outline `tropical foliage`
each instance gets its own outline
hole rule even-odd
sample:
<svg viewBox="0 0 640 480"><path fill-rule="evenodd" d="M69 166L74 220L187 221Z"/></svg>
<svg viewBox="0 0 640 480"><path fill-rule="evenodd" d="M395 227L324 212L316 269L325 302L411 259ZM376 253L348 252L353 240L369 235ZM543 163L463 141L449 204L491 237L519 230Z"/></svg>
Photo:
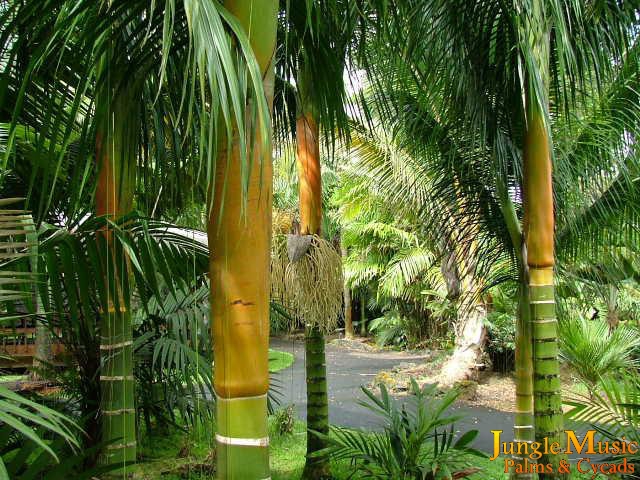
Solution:
<svg viewBox="0 0 640 480"><path fill-rule="evenodd" d="M638 335L638 329L624 325L610 331L609 325L605 321L599 320L586 320L580 316L561 323L561 342L560 347L561 355L567 364L571 366L579 377L593 387L597 384L602 374L613 378L627 370L637 368L640 360L635 355L640 345L640 339Z"/></svg>
<svg viewBox="0 0 640 480"><path fill-rule="evenodd" d="M328 426L329 412L324 335L355 324L384 346L451 350L448 361L473 348L470 369L483 365L483 347L499 370L516 372L516 437L526 442L562 432L562 382L567 374L586 384L590 394L570 400L572 419L593 424L602 437L637 439L640 302L640 159L636 140L640 137L640 6L636 1L462 0L166 0L8 0L0 3L0 325L2 338L14 342L18 331L34 331L37 354L34 370L56 384L58 396L19 395L0 386L0 478L88 478L134 462L140 432L160 432L169 426L190 429L216 420L217 472L221 478L269 478L267 412L274 410L278 380L270 378L269 333L305 328L308 418L306 478L330 477L328 456L353 459L358 474L366 478L444 478L466 474L474 432L453 438L453 418L444 411L458 398L455 390L437 397L436 387L412 385L412 408L400 407L382 386L379 397L365 388L366 406L387 423L384 432L368 433ZM303 300L288 304L278 294L272 258L289 257L284 238L307 237L296 292ZM64 347L64 369L42 358L51 342ZM292 430L292 412L278 414L282 430ZM291 281L295 266L279 271Z"/></svg>
<svg viewBox="0 0 640 480"><path fill-rule="evenodd" d="M390 396L385 386L381 384L379 397L369 390L363 387L367 400L359 403L382 418L385 424L383 433L375 433L356 431L339 427L332 427L333 436L329 437L330 446L321 454L330 455L337 459L350 459L363 478L426 479L449 478L465 468L473 455L481 456L485 455L470 446L479 432L474 429L464 433L454 442L453 424L461 418L449 415L446 411L456 399L460 392L450 391L441 398L436 397L437 389L436 385L426 385L420 388L414 380L411 387L411 406L404 405L400 406Z"/></svg>

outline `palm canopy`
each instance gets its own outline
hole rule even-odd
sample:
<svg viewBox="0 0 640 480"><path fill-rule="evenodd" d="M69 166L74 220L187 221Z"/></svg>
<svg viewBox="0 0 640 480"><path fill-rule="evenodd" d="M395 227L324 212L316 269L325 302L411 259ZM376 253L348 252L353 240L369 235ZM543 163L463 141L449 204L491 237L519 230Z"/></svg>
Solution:
<svg viewBox="0 0 640 480"><path fill-rule="evenodd" d="M35 210L41 219L52 201L50 193L71 174L74 180L72 196L78 208L93 184L93 154L96 144L96 133L102 122L110 122L110 105L121 99L127 106L126 127L132 137L124 148L139 162L138 191L144 193L141 201L151 209L160 193L167 204L184 202L186 186L199 186L200 199L205 197L214 174L219 141L225 135L231 143L233 128L238 128L245 191L252 156L248 154L252 147L246 134L252 128L259 128L265 143L269 138L269 112L262 88L262 78L247 37L235 18L218 2L170 1L160 4L144 2L71 2L64 0L40 0L29 2L7 2L2 12L0 39L3 59L1 109L5 118L11 121L3 167L13 166L14 153L21 132L34 137L34 152L40 159L31 173L29 183L31 194L41 190ZM250 98L252 108L245 110Z"/></svg>
<svg viewBox="0 0 640 480"><path fill-rule="evenodd" d="M293 2L289 0L281 0L281 14L279 23L276 71L277 76L274 115L276 135L283 144L295 138L296 115L305 110L311 110L324 136L324 145L330 153L330 161L340 160L334 154L337 140L349 141L350 117L354 115L367 115L366 103L357 95L350 95L353 86L349 83L355 78L354 67L362 57L368 38L366 32L371 28L366 14L371 12L369 6L357 0L308 0Z"/></svg>
<svg viewBox="0 0 640 480"><path fill-rule="evenodd" d="M525 1L518 8L498 2L433 2L395 2L395 14L379 14L379 28L389 34L373 37L367 54L373 96L384 125L394 132L394 141L422 162L431 177L422 176L435 211L453 212L457 232L468 232L463 237L487 238L486 247L497 240L511 258L521 262L522 172L522 150L525 121L523 98L524 85L535 94L535 65L527 63L528 48L521 38L521 20L530 7ZM545 2L547 21L551 29L551 67L548 74L550 108L545 109L548 127L555 141L554 160L554 184L560 257L612 241L612 234L629 244L637 233L637 193L636 184L638 160L634 146L638 122L637 82L638 70L635 35L637 6L631 3L602 5L598 2ZM407 38L407 46L398 57L389 51L393 36ZM421 189L405 182L389 189L406 198ZM437 229L448 223L431 221ZM572 25L571 37L567 38L567 25ZM608 229L598 228L606 218ZM393 184L393 175L383 174ZM566 247L581 244L578 250Z"/></svg>

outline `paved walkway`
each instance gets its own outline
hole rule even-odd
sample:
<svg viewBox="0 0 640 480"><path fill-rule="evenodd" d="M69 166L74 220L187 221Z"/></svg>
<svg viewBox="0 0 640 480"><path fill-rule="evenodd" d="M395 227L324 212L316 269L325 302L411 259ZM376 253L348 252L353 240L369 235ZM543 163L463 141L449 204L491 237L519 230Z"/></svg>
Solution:
<svg viewBox="0 0 640 480"><path fill-rule="evenodd" d="M328 392L330 407L330 420L332 424L364 429L381 428L383 424L379 417L356 403L365 398L359 386L369 384L380 370L389 370L403 362L419 363L428 357L398 352L370 352L348 349L344 347L327 344L326 349L327 362ZM491 452L493 437L490 430L503 430L503 441L512 441L513 415L487 408L455 404L450 413L466 416L455 424L456 430L463 431L474 429L480 430L475 443L476 447L487 452ZM292 352L296 358L293 366L278 373L281 392L281 403L285 405L293 403L300 418L304 419L306 415L306 394L304 364L304 344L302 340L297 340L273 338L271 342L271 348Z"/></svg>
<svg viewBox="0 0 640 480"><path fill-rule="evenodd" d="M371 383L377 373L383 370L389 370L403 362L420 363L428 357L404 352L370 352L351 349L329 343L326 348L330 422L335 425L367 429L379 429L384 425L380 418L367 409L357 404L357 400L362 400L366 398L359 386ZM461 402L453 405L450 410L451 414L464 416L455 425L456 432L461 432L476 429L479 433L474 443L475 448L489 453L493 452L493 437L492 430L502 430L501 441L509 442L513 440L513 413L508 413L480 406L471 406ZM296 358L293 365L277 374L280 384L282 405L294 404L300 418L304 419L306 415L306 394L304 364L304 340L297 340L274 338L271 342L271 348L292 352ZM582 425L576 428L580 440L587 427ZM564 428L574 428L575 425L566 424ZM594 460L603 458L598 454Z"/></svg>

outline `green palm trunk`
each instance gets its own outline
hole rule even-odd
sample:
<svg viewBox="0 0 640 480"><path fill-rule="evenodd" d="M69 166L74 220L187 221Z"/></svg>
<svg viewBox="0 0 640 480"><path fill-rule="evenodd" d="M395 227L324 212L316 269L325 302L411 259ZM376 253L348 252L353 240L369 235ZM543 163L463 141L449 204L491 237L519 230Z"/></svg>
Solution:
<svg viewBox="0 0 640 480"><path fill-rule="evenodd" d="M239 134L236 130L229 153L224 139L221 143L215 173L212 208L209 218L208 233L210 256L211 313L214 341L214 385L216 396L216 436L217 478L227 480L262 480L270 477L267 418L269 315L269 273L271 222L272 153L270 144L265 146L255 124L251 136L246 140L252 143L252 160L246 185L242 179ZM273 100L274 64L278 4L277 0L226 0L223 5L236 18L248 37L262 76L267 103L271 108ZM244 188L246 205L242 201ZM253 107L247 104L247 112Z"/></svg>
<svg viewBox="0 0 640 480"><path fill-rule="evenodd" d="M529 306L533 344L533 386L536 441L541 442L547 439L550 444L556 442L564 446L563 431L563 419L558 351L557 324L555 313L554 284L554 224L551 151L549 135L544 122L543 114L532 99L527 98L527 131L525 136L524 159L524 174L525 236L527 251ZM558 472L558 467L563 459L563 455L543 455L539 462L553 465L553 474L540 474L539 478L563 478L567 476Z"/></svg>
<svg viewBox="0 0 640 480"><path fill-rule="evenodd" d="M100 411L101 415L102 441L106 444L99 458L101 464L108 465L133 463L136 459L136 439L134 393L132 328L130 305L129 278L129 268L127 256L113 241L113 234L108 228L98 234L99 251L103 254L104 295L101 296L100 335L101 370L100 375L101 394ZM133 203L133 190L135 182L135 129L130 127L129 120L136 117L131 107L135 104L127 95L121 94L115 99L111 91L98 97L98 116L101 120L97 133L96 146L96 155L98 166L98 184L96 190L96 214L114 220L131 210ZM115 473L126 473L126 467Z"/></svg>
<svg viewBox="0 0 640 480"><path fill-rule="evenodd" d="M534 2L525 16L524 38L528 44L528 53L533 61L528 68L525 87L525 102L526 124L523 152L524 234L528 272L529 310L533 343L533 386L536 441L563 444L563 419L558 351L557 324L555 313L554 284L554 267L555 263L554 242L555 219L554 214L552 172L552 145L545 112L549 103L548 97L550 56L550 23L544 2ZM540 463L552 465L552 473L539 474L539 478L567 478L566 474L560 473L558 467L565 458L561 455L545 454L539 459Z"/></svg>
<svg viewBox="0 0 640 480"><path fill-rule="evenodd" d="M543 441L546 437L550 444L556 442L564 445L563 432L563 419L559 363L558 358L557 321L555 315L555 307L553 277L553 270L532 269L530 273L530 295L531 315L534 346L533 353L534 375L534 404L536 435L536 441ZM552 463L556 472L561 459L559 455L541 459L542 463ZM547 478L557 478L553 474Z"/></svg>
<svg viewBox="0 0 640 480"><path fill-rule="evenodd" d="M317 327L307 326L305 334L305 355L307 402L307 456L302 478L309 479L317 479L330 478L329 461L323 457L314 458L309 455L328 447L327 441L313 433L318 432L325 435L329 435L329 410L327 392L325 342L324 335Z"/></svg>
<svg viewBox="0 0 640 480"><path fill-rule="evenodd" d="M109 443L103 452L101 462L105 464L122 464L136 462L136 443L134 393L133 360L131 314L128 308L123 306L111 306L108 311L102 314L100 323L102 364L100 379L101 389L102 440Z"/></svg>
<svg viewBox="0 0 640 480"><path fill-rule="evenodd" d="M533 397L533 344L529 297L528 273L523 248L523 236L521 226L513 203L508 193L505 182L499 178L496 184L499 203L511 241L516 258L520 267L519 276L518 311L516 326L516 342L515 359L516 381L515 389L516 397L516 411L514 417L514 440L529 443L535 440L534 402ZM518 479L527 480L534 478L532 473L516 473L516 468L512 468L510 477ZM525 457L516 454L513 458L520 467L520 471L525 472Z"/></svg>
<svg viewBox="0 0 640 480"><path fill-rule="evenodd" d="M529 302L529 290L526 275L523 271L520 278L520 286L518 306L518 315L516 327L516 356L515 360L516 378L516 410L514 418L514 441L531 443L535 440L535 433L533 391L533 379L532 374L533 368L531 320ZM515 474L511 477L519 479L532 479L534 474L528 473ZM514 459L524 472L524 457L520 455L514 455Z"/></svg>

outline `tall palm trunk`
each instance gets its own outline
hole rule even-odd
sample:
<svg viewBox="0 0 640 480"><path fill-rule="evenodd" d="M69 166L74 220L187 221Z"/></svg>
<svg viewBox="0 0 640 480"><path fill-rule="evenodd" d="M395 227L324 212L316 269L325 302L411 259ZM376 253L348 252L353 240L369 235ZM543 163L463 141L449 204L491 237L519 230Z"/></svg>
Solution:
<svg viewBox="0 0 640 480"><path fill-rule="evenodd" d="M529 303L532 326L533 348L533 381L535 428L537 442L548 438L549 443L558 442L562 444L563 421L560 376L558 354L557 321L555 313L554 286L554 221L551 154L549 134L545 125L543 113L533 99L527 98L527 127L524 146L524 204L525 208L524 231L527 253ZM558 455L544 455L539 462L553 464L555 473L562 458ZM540 475L541 478L563 478L562 474L554 473L549 475Z"/></svg>
<svg viewBox="0 0 640 480"><path fill-rule="evenodd" d="M101 397L100 410L102 422L102 441L107 444L100 457L100 462L107 465L130 463L136 461L136 443L134 393L132 328L127 276L129 272L126 255L113 241L113 233L106 229L99 237L100 249L105 255L104 267L106 299L102 302L100 320L100 336L101 368L100 375ZM129 128L127 118L136 113L131 110L132 102L122 94L113 100L111 91L99 97L97 114L101 120L96 137L96 155L98 174L96 193L96 215L115 220L132 209L135 178L135 149L131 149L133 129Z"/></svg>
<svg viewBox="0 0 640 480"><path fill-rule="evenodd" d="M366 324L367 322L366 311L366 300L365 296L366 294L365 290L361 290L360 295L360 335L364 337L367 335L367 328Z"/></svg>
<svg viewBox="0 0 640 480"><path fill-rule="evenodd" d="M525 250L522 255L526 261L529 309L532 339L533 385L535 432L536 441L563 444L563 419L558 351L558 333L554 294L554 230L555 224L553 198L551 142L545 111L548 107L551 23L545 2L533 2L523 16L523 38L527 44L529 59L524 91L526 124L523 149L523 200L524 208L523 231ZM539 474L539 478L567 478L567 474L560 473L558 466L566 459L561 455L543 455L538 462L552 465L552 473Z"/></svg>
<svg viewBox="0 0 640 480"><path fill-rule="evenodd" d="M303 71L298 84L300 103L296 127L297 149L297 165L299 180L299 195L301 227L301 235L320 235L322 220L322 200L320 154L319 149L319 130L313 106L306 96L311 79ZM305 331L307 406L307 454L302 478L309 479L330 478L329 460L324 457L311 457L312 454L327 447L327 442L312 432L318 432L327 435L329 431L325 344L324 336L318 326L308 324Z"/></svg>
<svg viewBox="0 0 640 480"><path fill-rule="evenodd" d="M272 153L257 134L253 138L253 158L246 194L246 204L242 200L242 170L238 140L234 139L231 152L222 151L217 163L213 202L208 225L210 260L211 309L214 343L214 386L217 400L216 413L217 478L221 479L250 480L270 478L268 450L267 410L269 317L269 276L271 229ZM249 38L261 71L266 95L270 106L273 100L274 62L278 5L277 0L227 0L224 5L239 21Z"/></svg>

